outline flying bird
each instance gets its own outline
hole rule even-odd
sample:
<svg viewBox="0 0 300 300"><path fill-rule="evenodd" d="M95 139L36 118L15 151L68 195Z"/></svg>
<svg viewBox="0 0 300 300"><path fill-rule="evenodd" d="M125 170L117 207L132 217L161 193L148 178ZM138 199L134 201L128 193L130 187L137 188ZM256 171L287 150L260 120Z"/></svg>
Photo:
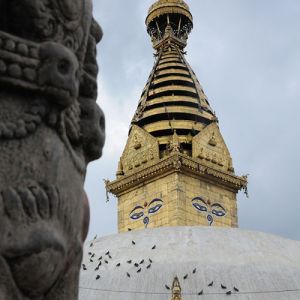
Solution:
<svg viewBox="0 0 300 300"><path fill-rule="evenodd" d="M186 274L183 278L185 281L188 277L188 274Z"/></svg>
<svg viewBox="0 0 300 300"><path fill-rule="evenodd" d="M103 261L107 264L108 264L108 261L107 260Z"/></svg>
<svg viewBox="0 0 300 300"><path fill-rule="evenodd" d="M140 273L141 272L141 268L140 267L137 271L137 273Z"/></svg>
<svg viewBox="0 0 300 300"><path fill-rule="evenodd" d="M98 260L100 260L98 261L102 260L102 256L100 257L99 258Z"/></svg>
<svg viewBox="0 0 300 300"><path fill-rule="evenodd" d="M239 289L235 287L234 286L234 291L237 292L239 292Z"/></svg>
<svg viewBox="0 0 300 300"><path fill-rule="evenodd" d="M98 265L95 269L95 271L98 271L99 270L99 266Z"/></svg>
<svg viewBox="0 0 300 300"><path fill-rule="evenodd" d="M92 244L91 242L90 247L93 247L93 243Z"/></svg>
<svg viewBox="0 0 300 300"><path fill-rule="evenodd" d="M99 280L100 279L100 275L97 275L96 280Z"/></svg>
<svg viewBox="0 0 300 300"><path fill-rule="evenodd" d="M128 260L127 263L130 264L132 263L132 260Z"/></svg>
<svg viewBox="0 0 300 300"><path fill-rule="evenodd" d="M139 264L137 263L134 264L135 267L139 267Z"/></svg>
<svg viewBox="0 0 300 300"><path fill-rule="evenodd" d="M141 264L145 263L144 262L144 259L142 259L140 263Z"/></svg>
<svg viewBox="0 0 300 300"><path fill-rule="evenodd" d="M213 285L213 281L207 286L212 287Z"/></svg>
<svg viewBox="0 0 300 300"><path fill-rule="evenodd" d="M120 267L121 264L119 262L116 266L116 267Z"/></svg>
<svg viewBox="0 0 300 300"><path fill-rule="evenodd" d="M227 289L227 287L222 284L221 285L222 290L223 289Z"/></svg>
<svg viewBox="0 0 300 300"><path fill-rule="evenodd" d="M154 262L149 258L149 262L152 263Z"/></svg>
<svg viewBox="0 0 300 300"><path fill-rule="evenodd" d="M233 292L230 291L226 292L226 295L231 295L232 293Z"/></svg>
<svg viewBox="0 0 300 300"><path fill-rule="evenodd" d="M104 254L107 255L111 254L110 253L110 251L108 251Z"/></svg>
<svg viewBox="0 0 300 300"><path fill-rule="evenodd" d="M95 253L94 252L91 256L91 258L94 258L95 257Z"/></svg>
<svg viewBox="0 0 300 300"><path fill-rule="evenodd" d="M155 244L152 248L152 250L155 250L156 249L156 245Z"/></svg>
<svg viewBox="0 0 300 300"><path fill-rule="evenodd" d="M131 231L133 230L130 228L128 228L129 233Z"/></svg>
<svg viewBox="0 0 300 300"><path fill-rule="evenodd" d="M197 294L199 295L203 295L203 290L202 290Z"/></svg>
<svg viewBox="0 0 300 300"><path fill-rule="evenodd" d="M83 270L87 270L86 265L84 263L83 266L82 264Z"/></svg>
<svg viewBox="0 0 300 300"><path fill-rule="evenodd" d="M151 268L151 264L150 264L145 268L150 269Z"/></svg>
<svg viewBox="0 0 300 300"><path fill-rule="evenodd" d="M193 271L193 274L195 274L197 270L196 267Z"/></svg>
<svg viewBox="0 0 300 300"><path fill-rule="evenodd" d="M127 271L127 277L129 277L130 279L131 276Z"/></svg>
<svg viewBox="0 0 300 300"><path fill-rule="evenodd" d="M132 245L136 245L135 241L132 241Z"/></svg>
<svg viewBox="0 0 300 300"><path fill-rule="evenodd" d="M170 287L167 285L165 285L165 288L168 290L170 290Z"/></svg>
<svg viewBox="0 0 300 300"><path fill-rule="evenodd" d="M108 255L109 259L112 259L112 256L110 255Z"/></svg>
<svg viewBox="0 0 300 300"><path fill-rule="evenodd" d="M90 259L90 262L93 263L93 261L94 260Z"/></svg>

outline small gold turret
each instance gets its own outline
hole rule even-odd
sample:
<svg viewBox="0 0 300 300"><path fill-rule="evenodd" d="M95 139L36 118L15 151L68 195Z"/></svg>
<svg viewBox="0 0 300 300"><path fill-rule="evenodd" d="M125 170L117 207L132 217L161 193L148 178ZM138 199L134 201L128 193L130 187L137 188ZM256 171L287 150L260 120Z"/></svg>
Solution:
<svg viewBox="0 0 300 300"><path fill-rule="evenodd" d="M182 296L181 295L181 288L180 283L178 277L175 277L173 282L172 289L172 296L171 300L183 300Z"/></svg>

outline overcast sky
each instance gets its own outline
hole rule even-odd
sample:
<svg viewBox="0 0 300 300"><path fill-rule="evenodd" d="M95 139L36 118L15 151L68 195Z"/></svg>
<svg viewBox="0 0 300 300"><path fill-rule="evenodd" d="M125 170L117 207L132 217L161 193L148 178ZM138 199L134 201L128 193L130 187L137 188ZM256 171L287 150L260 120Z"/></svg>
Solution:
<svg viewBox="0 0 300 300"><path fill-rule="evenodd" d="M249 200L241 192L238 196L239 222L240 228L264 231L300 241L300 198L299 194L300 180L300 41L300 0L187 0L194 17L194 27L189 40L187 58L202 84L211 104L219 119L221 131L231 152L235 168L237 174L249 174ZM155 1L149 0L95 0L94 9L95 17L104 30L104 38L98 47L100 71L99 82L99 104L105 112L107 121L107 140L102 159L90 165L88 169L86 188L91 203L91 215L90 238L95 235L101 236L117 232L117 200L110 195L111 201L106 203L103 179L114 179L118 161L126 143L129 126L140 96L154 63L153 52L144 22L148 8Z"/></svg>

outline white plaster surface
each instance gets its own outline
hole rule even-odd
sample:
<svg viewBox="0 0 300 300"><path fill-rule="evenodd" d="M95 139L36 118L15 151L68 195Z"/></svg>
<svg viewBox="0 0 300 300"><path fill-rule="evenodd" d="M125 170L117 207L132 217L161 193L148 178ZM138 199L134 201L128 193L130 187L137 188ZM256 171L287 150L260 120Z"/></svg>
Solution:
<svg viewBox="0 0 300 300"><path fill-rule="evenodd" d="M171 300L171 292L166 289L165 285L171 286L175 276L179 277L182 289L182 296L184 300L204 299L210 300L219 299L260 300L300 300L300 243L264 233L234 229L199 227L172 227L166 228L150 229L125 233L104 237L93 242L93 246L86 244L83 262L88 270L81 271L79 300L118 300L122 299L139 300ZM95 271L100 256L104 256L99 270ZM91 263L88 252L95 253ZM234 293L230 296L225 294L229 289ZM149 258L153 261L149 270L145 267L150 264ZM201 290L205 291L202 296L197 295ZM233 287L237 287L240 292L234 292ZM104 254L109 250L111 258ZM227 290L221 289L221 284L226 286ZM187 273L189 278L182 279ZM121 263L121 267L116 267L117 263ZM139 267L135 267L134 263L139 263ZM213 281L213 287L207 287ZM96 281L97 275L102 277ZM155 244L157 249L151 249ZM192 273L196 267L196 274ZM107 259L108 265L103 261ZM141 267L140 273L136 272ZM127 277L127 271L131 277ZM131 264L126 262L132 260ZM140 264L142 260L146 261Z"/></svg>

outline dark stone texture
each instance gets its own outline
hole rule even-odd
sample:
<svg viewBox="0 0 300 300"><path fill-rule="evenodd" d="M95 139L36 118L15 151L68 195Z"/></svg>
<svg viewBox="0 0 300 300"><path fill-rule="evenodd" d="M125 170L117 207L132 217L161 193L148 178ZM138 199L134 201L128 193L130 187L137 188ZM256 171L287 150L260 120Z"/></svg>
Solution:
<svg viewBox="0 0 300 300"><path fill-rule="evenodd" d="M52 300L77 299L79 273L82 255L82 244L87 235L89 220L89 210L88 201L83 188L87 164L101 156L105 137L105 122L103 113L96 103L97 91L97 80L96 45L102 38L102 30L92 17L92 0L0 0L0 239L0 300Z"/></svg>

